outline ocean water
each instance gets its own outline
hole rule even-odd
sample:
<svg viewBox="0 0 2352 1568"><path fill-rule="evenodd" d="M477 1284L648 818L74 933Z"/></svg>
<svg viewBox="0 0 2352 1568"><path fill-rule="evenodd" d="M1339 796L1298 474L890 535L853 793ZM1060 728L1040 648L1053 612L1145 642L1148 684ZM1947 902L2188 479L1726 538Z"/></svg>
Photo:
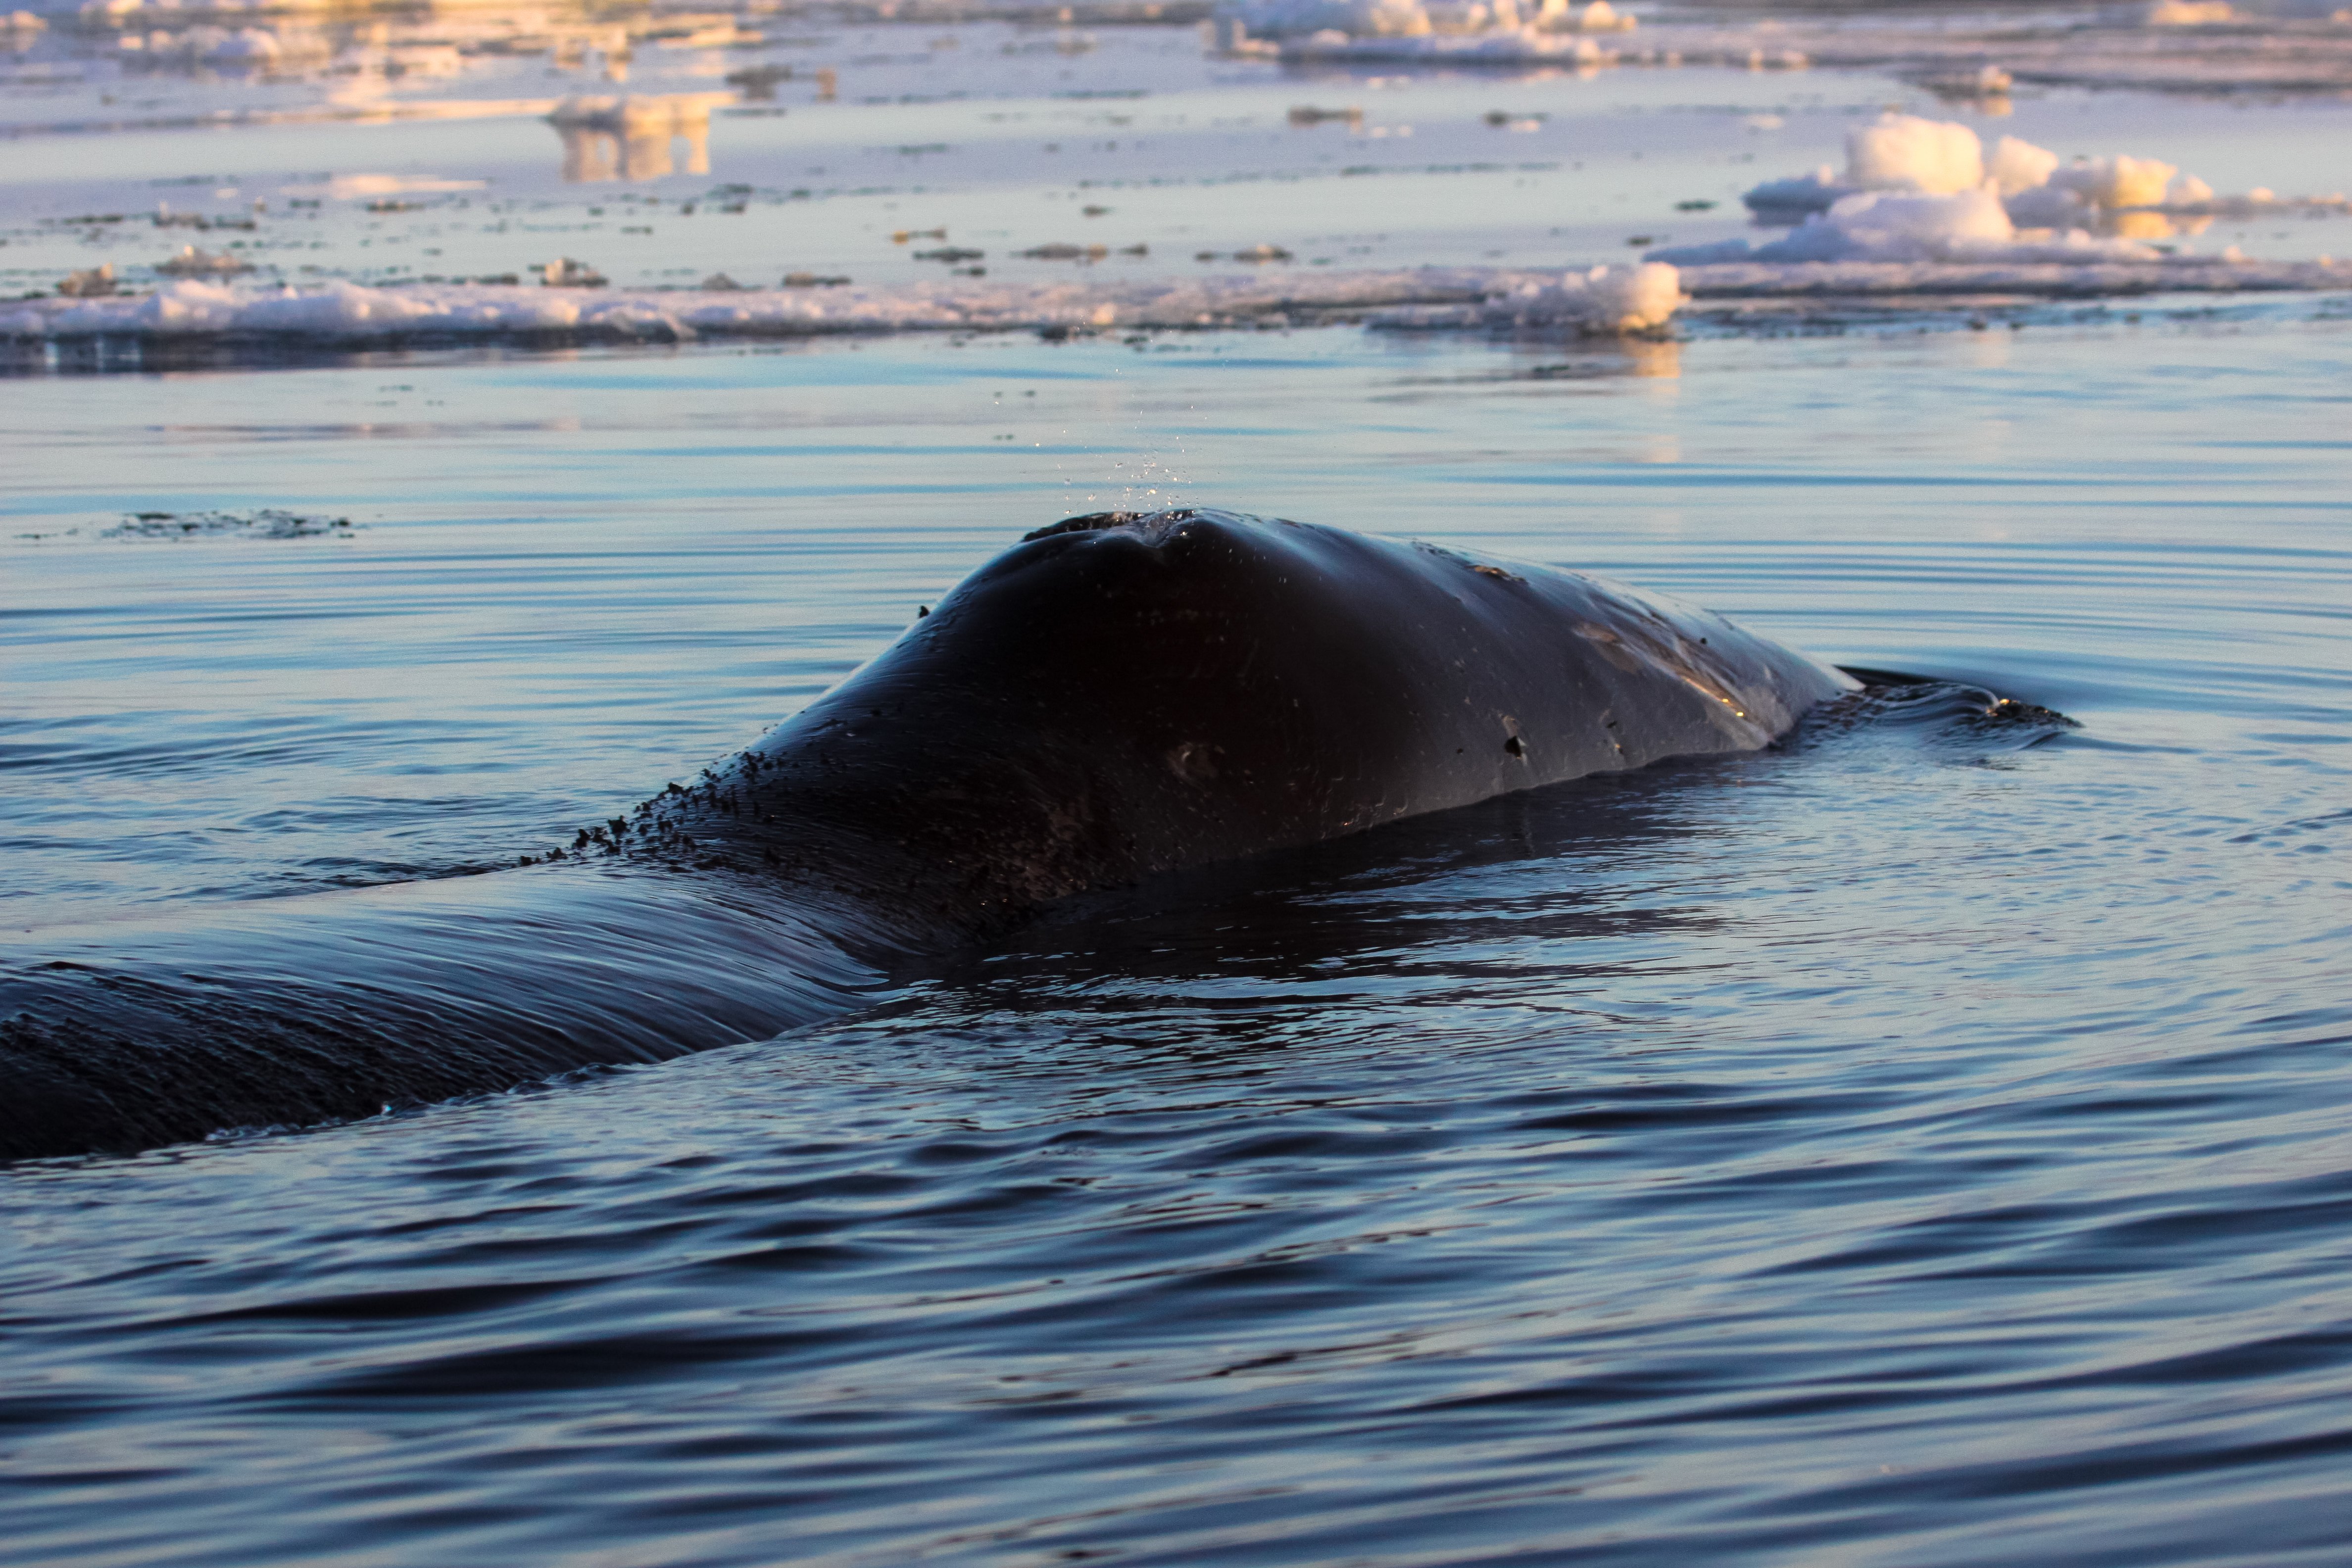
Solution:
<svg viewBox="0 0 2352 1568"><path fill-rule="evenodd" d="M2347 321L2335 304L2151 301L1998 325L1581 346L1327 331L1064 342L985 338L558 355L386 355L289 370L0 380L12 480L0 499L0 912L11 935L129 911L198 926L283 895L510 864L740 746L856 667L994 549L1067 511L1213 503L1595 569L1690 598L1831 659L1941 678L2063 710L2078 730L1987 725L1950 686L1812 724L1779 750L1577 783L1087 900L776 1039L328 1128L246 1131L140 1156L23 1163L0 1173L0 1562L15 1564L1475 1563L2336 1563L2352 1530L2352 879Z"/></svg>

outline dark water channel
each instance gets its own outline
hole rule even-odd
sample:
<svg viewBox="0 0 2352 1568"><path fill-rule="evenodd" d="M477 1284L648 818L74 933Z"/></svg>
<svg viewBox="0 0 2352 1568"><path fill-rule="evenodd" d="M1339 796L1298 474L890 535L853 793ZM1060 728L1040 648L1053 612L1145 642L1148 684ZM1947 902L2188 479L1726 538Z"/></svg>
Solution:
<svg viewBox="0 0 2352 1568"><path fill-rule="evenodd" d="M127 912L201 923L236 901L512 862L734 749L837 679L997 546L1060 512L1171 499L1239 506L1598 569L1704 603L1829 658L1981 682L2082 721L2039 745L1932 697L1812 727L1781 751L1583 782L1088 901L829 1024L698 1058L336 1127L0 1171L0 1563L17 1564L1475 1563L2338 1563L2352 1559L2352 400L2347 322L2269 307L2061 327L1562 352L1313 332L1128 345L983 342L569 359L422 358L282 372L0 382L13 458L0 561L0 913L11 933ZM124 513L267 507L352 523L289 538L238 525L109 535Z"/></svg>

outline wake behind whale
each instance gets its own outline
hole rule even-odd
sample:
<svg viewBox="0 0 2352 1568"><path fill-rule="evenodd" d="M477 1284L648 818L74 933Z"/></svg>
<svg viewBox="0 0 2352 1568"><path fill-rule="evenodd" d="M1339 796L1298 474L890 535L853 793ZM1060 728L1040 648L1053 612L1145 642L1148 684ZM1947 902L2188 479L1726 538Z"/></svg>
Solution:
<svg viewBox="0 0 2352 1568"><path fill-rule="evenodd" d="M734 758L508 873L216 908L171 920L106 922L17 937L0 950L0 1160L152 1147L242 1125L318 1122L512 1085L584 1065L650 1061L760 1037L849 1007L887 976L1000 935L1032 912L1072 895L1338 837L1520 790L1672 757L1760 749L1855 680L1706 612L1584 575L1235 513L1187 510L1074 518L1040 531L978 570L898 641L837 689Z"/></svg>

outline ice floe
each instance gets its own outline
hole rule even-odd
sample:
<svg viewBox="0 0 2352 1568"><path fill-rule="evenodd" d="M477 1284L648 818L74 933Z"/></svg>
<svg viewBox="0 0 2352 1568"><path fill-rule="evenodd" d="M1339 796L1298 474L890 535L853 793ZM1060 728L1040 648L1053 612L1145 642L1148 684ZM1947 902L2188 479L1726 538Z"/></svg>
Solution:
<svg viewBox="0 0 2352 1568"><path fill-rule="evenodd" d="M1762 218L1789 220L1828 210L1843 198L1880 191L1947 196L1992 184L2015 218L2084 216L2095 210L2159 206L2174 196L2185 201L2209 199L2212 191L2168 163L2127 156L2079 159L2070 167L2054 153L2004 134L1988 154L1975 131L1965 124L1890 112L1846 133L1847 164L1842 174L1826 164L1806 174L1764 182L1748 191L1742 200ZM2054 207L2042 192L2060 199ZM2016 209L2022 199L2030 211Z"/></svg>
<svg viewBox="0 0 2352 1568"><path fill-rule="evenodd" d="M115 49L129 62L146 65L198 63L224 70L275 71L289 67L325 62L331 52L325 40L314 32L290 27L246 26L234 29L212 24L201 24L175 31L164 28L126 33L116 39Z"/></svg>
<svg viewBox="0 0 2352 1568"><path fill-rule="evenodd" d="M254 270L252 264L244 258L226 253L207 252L193 245L184 246L180 252L155 265L154 270L165 276L178 278L194 278L234 275Z"/></svg>
<svg viewBox="0 0 2352 1568"><path fill-rule="evenodd" d="M2205 183L2160 160L2120 155L2063 161L2057 153L2010 136L2001 136L1988 154L1975 131L1965 125L1890 112L1846 134L1847 164L1842 175L1826 165L1808 174L1766 182L1748 191L1743 200L1760 220L1796 223L1786 237L1759 244L1743 238L1654 250L1652 258L1679 265L1853 261L1978 263L2110 261L2159 264L2177 259L2144 242L2170 233L2169 223L2131 224L2133 214L2158 219L2286 207L2342 208L2341 195L2284 203L2268 192L2220 199Z"/></svg>
<svg viewBox="0 0 2352 1568"><path fill-rule="evenodd" d="M1750 68L1859 68L1891 71L1949 98L1999 101L2016 81L2164 89L2330 90L2352 85L2352 9L2330 0L2272 0L2252 17L2221 0L2130 0L2130 4L1948 11L1926 26L1895 5L1803 8L1754 18L1699 8L1661 9L1641 25L1642 48L1619 37L1637 20L1601 0L1581 8L1565 0L1218 0L1210 30L1213 53L1311 62L1447 67L1564 65L1581 71L1618 65L1728 65Z"/></svg>
<svg viewBox="0 0 2352 1568"><path fill-rule="evenodd" d="M1661 327L1684 300L1672 267L1648 264L1543 274L1478 268L1303 273L1103 283L928 283L890 288L745 288L723 279L694 290L620 290L583 287L433 285L377 289L342 281L305 288L180 280L142 296L62 296L0 304L0 334L18 338L227 336L346 342L400 338L560 335L587 339L654 340L922 331L1173 329L1256 325L1420 305L1470 305L1496 318L1579 332L1612 333Z"/></svg>
<svg viewBox="0 0 2352 1568"><path fill-rule="evenodd" d="M1937 121L1901 114L1885 114L1874 124L1848 132L1848 184L1864 190L1908 189L1934 196L1971 190L1982 184L1985 174L1980 140L1973 130L1963 123Z"/></svg>
<svg viewBox="0 0 2352 1568"><path fill-rule="evenodd" d="M1570 272L1555 282L1529 283L1492 294L1482 303L1491 321L1507 317L1513 326L1527 327L1577 323L1605 331L1635 331L1664 326L1685 301L1675 268L1654 261L1628 268L1595 267L1583 273Z"/></svg>
<svg viewBox="0 0 2352 1568"><path fill-rule="evenodd" d="M1590 67L1616 63L1619 52L1602 47L1594 36L1629 33L1638 19L1601 0L1580 5L1570 0L1219 0L1211 21L1212 49L1226 55L1266 55L1303 61L1510 66L1549 63Z"/></svg>
<svg viewBox="0 0 2352 1568"><path fill-rule="evenodd" d="M1372 314L1370 324L1388 330L1456 330L1472 328L1518 332L1570 331L1594 335L1640 332L1662 327L1688 301L1675 267L1651 262L1630 268L1598 267L1550 279L1530 278L1513 282L1496 279L1479 300L1467 303L1396 306Z"/></svg>
<svg viewBox="0 0 2352 1568"><path fill-rule="evenodd" d="M1888 71L1943 95L1980 101L2000 100L2014 83L2189 90L2336 91L2352 86L2352 8L2336 0L2269 0L2256 17L2204 0L2159 0L2104 7L1937 7L1932 20L1904 14L1919 8L1893 5L1772 8L1769 16L1744 17L1722 8L1662 8L1643 20L1638 49L1623 39L1577 56L1580 65L1729 65L1761 69L1820 67ZM1409 65L1416 51L1392 45L1361 54ZM1303 35L1265 47L1291 56L1307 55ZM1546 51L1506 43L1493 47L1536 60ZM1445 50L1426 47L1420 54L1435 65L1449 63Z"/></svg>
<svg viewBox="0 0 2352 1568"><path fill-rule="evenodd" d="M814 279L780 288L745 288L722 276L696 289L658 290L462 283L375 289L343 281L300 288L185 279L142 295L62 295L0 303L0 337L19 340L220 338L329 344L511 337L547 341L677 342L702 337L795 337L876 332L1038 331L1049 333L1246 327L1360 319L1381 327L1614 334L1657 330L1692 301L2004 293L2049 299L2183 291L2319 289L2352 287L2352 266L2327 261L2268 263L2236 258L2126 258L2060 251L2034 259L1825 262L1801 267L1747 261L1679 268L1656 262L1560 272L1476 268L1301 272L1117 282L984 283L949 279L878 289Z"/></svg>
<svg viewBox="0 0 2352 1568"><path fill-rule="evenodd" d="M76 299L108 297L118 292L119 283L112 263L103 263L97 267L72 270L58 286L58 292L61 297Z"/></svg>

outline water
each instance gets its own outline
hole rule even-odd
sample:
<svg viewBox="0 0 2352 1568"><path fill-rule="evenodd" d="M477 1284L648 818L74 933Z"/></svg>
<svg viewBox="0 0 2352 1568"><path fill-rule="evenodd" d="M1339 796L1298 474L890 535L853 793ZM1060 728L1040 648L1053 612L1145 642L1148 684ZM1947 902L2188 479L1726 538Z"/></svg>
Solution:
<svg viewBox="0 0 2352 1568"><path fill-rule="evenodd" d="M2346 322L2324 305L2168 309L2161 300L2074 323L1569 350L1329 331L1063 343L985 340L569 357L397 357L286 372L0 382L14 468L5 505L4 905L12 929L132 910L200 923L281 893L508 862L733 749L842 676L991 551L1061 511L1164 500L1227 504L1598 569L1696 600L1836 660L1963 679L2069 712L2084 728L2040 743L1899 707L1772 752L1578 784L1094 900L776 1040L343 1126L11 1169L0 1189L0 1561L10 1564L1199 1563L2282 1563L2341 1561L2352 1343L2347 967ZM105 538L124 511L268 507L352 520L351 538Z"/></svg>

